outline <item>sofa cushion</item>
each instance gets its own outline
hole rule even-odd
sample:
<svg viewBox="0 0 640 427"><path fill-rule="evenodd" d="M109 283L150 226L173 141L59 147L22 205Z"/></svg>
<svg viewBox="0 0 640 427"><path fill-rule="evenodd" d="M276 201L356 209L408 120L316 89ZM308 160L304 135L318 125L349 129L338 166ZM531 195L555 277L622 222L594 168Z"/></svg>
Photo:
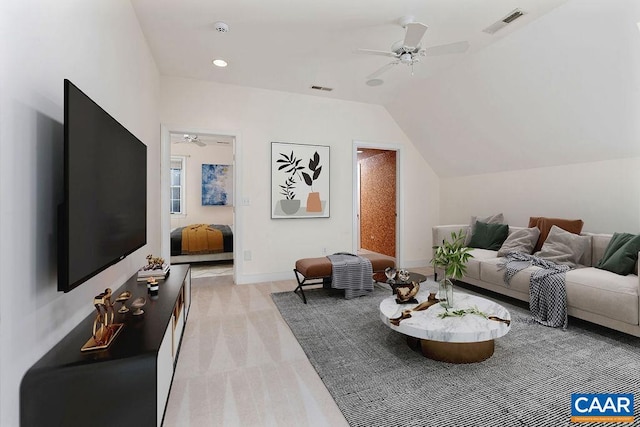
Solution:
<svg viewBox="0 0 640 427"><path fill-rule="evenodd" d="M528 228L538 227L541 232L533 252L540 251L553 225L555 225L566 231L576 234L580 234L584 223L581 219L573 220L557 218L537 217L530 217Z"/></svg>
<svg viewBox="0 0 640 427"><path fill-rule="evenodd" d="M566 273L567 302L569 306L631 324L637 325L639 320L638 287L638 276L634 275L621 276L604 270L591 267L572 270Z"/></svg>
<svg viewBox="0 0 640 427"><path fill-rule="evenodd" d="M521 252L527 254L531 254L540 234L540 230L536 227L527 228L521 229L511 232L498 251L497 255L500 257L506 256L507 252Z"/></svg>
<svg viewBox="0 0 640 427"><path fill-rule="evenodd" d="M553 225L546 240L543 245L541 251L535 253L536 256L558 264L568 265L574 268L579 265L579 261L587 248L591 243L590 236L583 236L568 232L557 226Z"/></svg>
<svg viewBox="0 0 640 427"><path fill-rule="evenodd" d="M605 250L603 257L594 267L602 269L621 275L626 275L631 274L634 270L635 265L638 259L638 253L640 250L640 235L635 235L627 233L614 233Z"/></svg>
<svg viewBox="0 0 640 427"><path fill-rule="evenodd" d="M483 249L494 250L498 251L508 236L509 228L507 224L491 224L480 221L477 220L475 230L468 245L469 247Z"/></svg>
<svg viewBox="0 0 640 427"><path fill-rule="evenodd" d="M486 223L495 224L502 224L504 221L504 217L502 213L492 215L485 217L481 217L471 216L468 232L465 238L465 246L468 246L472 236L475 231L476 226L476 222L479 221Z"/></svg>
<svg viewBox="0 0 640 427"><path fill-rule="evenodd" d="M467 260L466 266L467 268L465 276L480 280L480 266L481 262L485 260L496 259L497 252L492 250L480 249L474 248L469 253L474 257Z"/></svg>
<svg viewBox="0 0 640 427"><path fill-rule="evenodd" d="M512 289L524 293L529 294L529 290L530 278L533 273L541 268L533 266L526 268L516 273L511 279L508 285L504 283L504 279L505 269L499 266L507 260L504 258L495 258L480 261L480 280Z"/></svg>

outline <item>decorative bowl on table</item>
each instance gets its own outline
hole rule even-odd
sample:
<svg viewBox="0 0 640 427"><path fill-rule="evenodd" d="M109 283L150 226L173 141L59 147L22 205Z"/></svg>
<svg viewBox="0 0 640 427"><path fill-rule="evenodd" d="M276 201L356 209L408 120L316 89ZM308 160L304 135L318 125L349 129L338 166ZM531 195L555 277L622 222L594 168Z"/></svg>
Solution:
<svg viewBox="0 0 640 427"><path fill-rule="evenodd" d="M387 267L384 271L385 275L387 278L387 283L391 283L390 284L395 282L395 278L397 273L397 271L395 268L391 267Z"/></svg>
<svg viewBox="0 0 640 427"><path fill-rule="evenodd" d="M406 282L409 280L410 276L410 274L408 270L404 269L400 269L397 273L398 277L402 282Z"/></svg>

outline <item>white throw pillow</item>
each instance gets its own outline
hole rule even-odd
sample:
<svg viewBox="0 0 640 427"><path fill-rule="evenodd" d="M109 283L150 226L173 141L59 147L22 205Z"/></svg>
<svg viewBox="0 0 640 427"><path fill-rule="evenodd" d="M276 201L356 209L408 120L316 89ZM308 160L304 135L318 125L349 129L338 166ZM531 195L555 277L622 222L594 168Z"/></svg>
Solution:
<svg viewBox="0 0 640 427"><path fill-rule="evenodd" d="M509 235L499 250L497 254L498 257L504 257L509 252L520 252L528 255L532 253L541 231L536 227L531 228L526 228L515 231Z"/></svg>
<svg viewBox="0 0 640 427"><path fill-rule="evenodd" d="M557 226L553 225L550 230L549 234L543 245L541 250L533 255L558 264L564 264L574 268L579 267L579 261L590 242L590 236L583 236L568 232Z"/></svg>

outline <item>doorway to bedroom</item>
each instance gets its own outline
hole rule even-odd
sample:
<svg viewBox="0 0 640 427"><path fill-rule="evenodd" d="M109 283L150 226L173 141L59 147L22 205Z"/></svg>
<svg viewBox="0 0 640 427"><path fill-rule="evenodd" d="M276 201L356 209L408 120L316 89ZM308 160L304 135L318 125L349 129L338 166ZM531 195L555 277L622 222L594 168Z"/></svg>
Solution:
<svg viewBox="0 0 640 427"><path fill-rule="evenodd" d="M233 276L234 216L234 153L235 137L230 135L190 132L169 132L170 143L169 196L171 264L192 263L192 277Z"/></svg>

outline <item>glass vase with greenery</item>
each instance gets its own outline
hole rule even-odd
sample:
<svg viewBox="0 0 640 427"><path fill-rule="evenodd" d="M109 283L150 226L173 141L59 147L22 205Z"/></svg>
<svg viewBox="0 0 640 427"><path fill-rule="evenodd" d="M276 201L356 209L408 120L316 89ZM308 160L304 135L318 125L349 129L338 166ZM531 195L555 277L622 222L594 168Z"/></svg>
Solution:
<svg viewBox="0 0 640 427"><path fill-rule="evenodd" d="M439 283L439 287L438 298L442 306L449 308L453 306L453 283L451 279L458 280L462 278L466 272L466 262L474 256L469 253L472 249L464 245L465 233L463 230L451 233L450 239L443 241L442 245L433 247L434 251L432 262L434 269L441 268L444 272L444 277Z"/></svg>

